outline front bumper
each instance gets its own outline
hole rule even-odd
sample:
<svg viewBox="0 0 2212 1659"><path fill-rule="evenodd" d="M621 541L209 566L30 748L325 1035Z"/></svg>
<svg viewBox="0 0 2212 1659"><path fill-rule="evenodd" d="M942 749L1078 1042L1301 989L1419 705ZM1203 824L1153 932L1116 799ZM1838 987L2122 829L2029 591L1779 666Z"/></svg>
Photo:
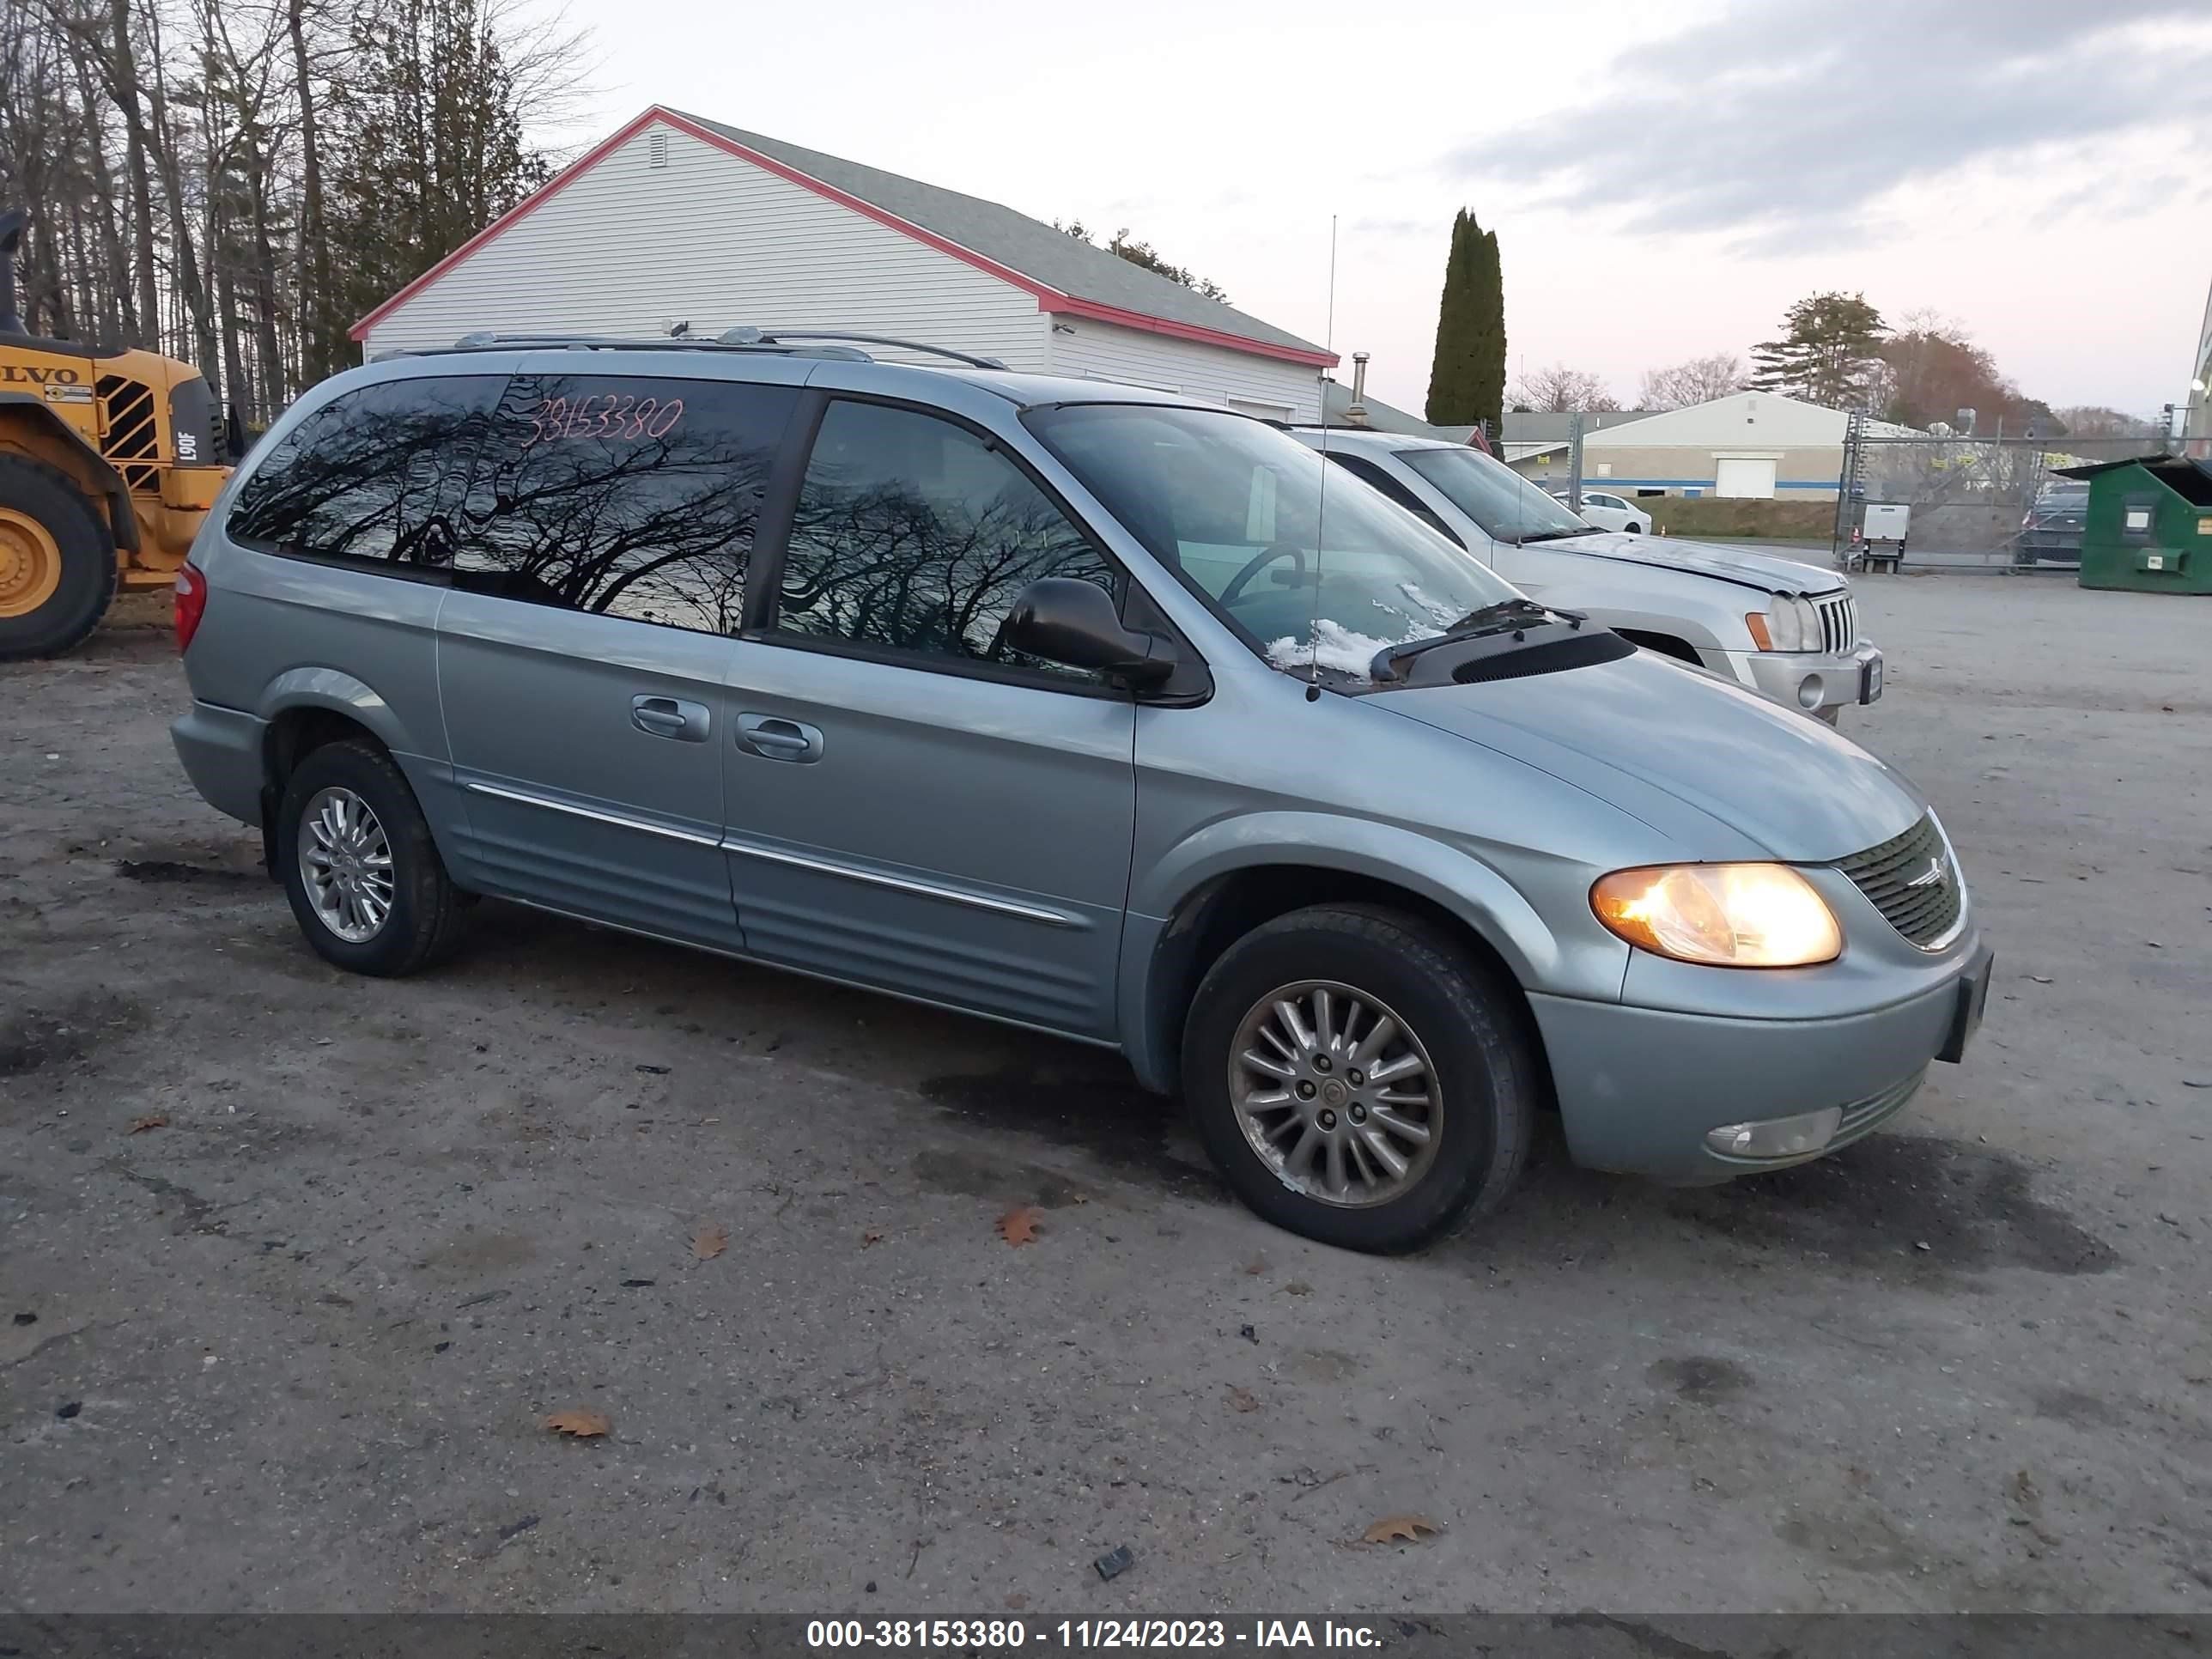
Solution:
<svg viewBox="0 0 2212 1659"><path fill-rule="evenodd" d="M2078 562L2081 555L2084 532L2077 526L2024 529L2014 544L2016 553L2035 558Z"/></svg>
<svg viewBox="0 0 2212 1659"><path fill-rule="evenodd" d="M1768 652L1731 652L1727 653L1729 671L1737 682L1775 702L1833 721L1843 707L1876 701L1883 690L1885 663L1882 651L1871 644L1862 644L1849 654Z"/></svg>
<svg viewBox="0 0 2212 1659"><path fill-rule="evenodd" d="M1577 1164L1689 1185L1808 1161L1869 1133L1904 1108L1918 1089L1931 1060L1960 1058L1986 1000L1992 952L1977 940L1955 960L1955 970L1905 1000L1872 1011L1821 1019L1753 1019L1674 1012L1534 994L1529 1000L1551 1059L1556 1094L1570 1150ZM1780 1118L1840 1107L1842 1121L1825 1146L1790 1158L1748 1160L1723 1156L1706 1145L1707 1132L1724 1125Z"/></svg>

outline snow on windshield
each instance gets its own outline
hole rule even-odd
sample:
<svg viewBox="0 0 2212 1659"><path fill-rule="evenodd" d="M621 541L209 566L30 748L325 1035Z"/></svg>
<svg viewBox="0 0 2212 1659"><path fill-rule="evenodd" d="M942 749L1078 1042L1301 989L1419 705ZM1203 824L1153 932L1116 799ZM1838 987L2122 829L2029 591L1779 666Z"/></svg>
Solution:
<svg viewBox="0 0 2212 1659"><path fill-rule="evenodd" d="M1371 678L1370 666L1376 653L1389 647L1442 635L1459 618L1453 608L1433 600L1413 582L1401 582L1397 587L1407 601L1411 611L1402 611L1378 600L1372 601L1378 621L1399 624L1393 637L1382 637L1356 630L1327 616L1317 618L1308 639L1286 635L1267 643L1265 654L1271 665L1285 671L1304 671L1311 664L1361 679Z"/></svg>

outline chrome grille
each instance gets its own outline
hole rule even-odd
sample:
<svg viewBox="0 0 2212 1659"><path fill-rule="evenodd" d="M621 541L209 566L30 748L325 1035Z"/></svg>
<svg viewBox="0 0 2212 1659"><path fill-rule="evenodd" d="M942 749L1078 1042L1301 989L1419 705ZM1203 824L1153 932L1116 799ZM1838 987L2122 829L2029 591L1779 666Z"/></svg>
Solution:
<svg viewBox="0 0 2212 1659"><path fill-rule="evenodd" d="M1949 941L1964 911L1962 879L1932 813L1899 836L1838 861L1837 865L1902 935L1921 949L1935 949Z"/></svg>
<svg viewBox="0 0 2212 1659"><path fill-rule="evenodd" d="M1813 601L1820 619L1822 652L1829 655L1848 654L1855 648L1857 640L1854 599L1848 591L1815 597Z"/></svg>

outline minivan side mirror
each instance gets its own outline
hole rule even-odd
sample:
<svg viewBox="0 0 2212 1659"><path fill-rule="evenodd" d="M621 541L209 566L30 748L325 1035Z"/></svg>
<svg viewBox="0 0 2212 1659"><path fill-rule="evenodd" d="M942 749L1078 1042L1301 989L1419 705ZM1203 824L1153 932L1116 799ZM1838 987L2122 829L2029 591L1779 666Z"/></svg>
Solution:
<svg viewBox="0 0 2212 1659"><path fill-rule="evenodd" d="M1016 597L1000 633L1004 645L1054 663L1100 672L1136 688L1155 686L1168 679L1177 664L1174 641L1157 634L1128 629L1122 622L1111 593L1092 582L1066 577L1042 577L1031 581Z"/></svg>

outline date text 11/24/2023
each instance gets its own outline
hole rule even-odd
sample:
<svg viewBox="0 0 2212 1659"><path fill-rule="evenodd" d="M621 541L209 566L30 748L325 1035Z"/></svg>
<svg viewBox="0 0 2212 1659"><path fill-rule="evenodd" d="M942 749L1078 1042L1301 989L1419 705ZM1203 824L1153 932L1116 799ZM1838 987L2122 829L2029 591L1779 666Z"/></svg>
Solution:
<svg viewBox="0 0 2212 1659"><path fill-rule="evenodd" d="M1322 1619L1175 1620L1130 1618L1048 1620L941 1619L810 1620L805 1634L810 1649L919 1649L984 1654L1018 1652L1025 1649L1372 1649L1382 1645L1382 1633L1370 1625Z"/></svg>

